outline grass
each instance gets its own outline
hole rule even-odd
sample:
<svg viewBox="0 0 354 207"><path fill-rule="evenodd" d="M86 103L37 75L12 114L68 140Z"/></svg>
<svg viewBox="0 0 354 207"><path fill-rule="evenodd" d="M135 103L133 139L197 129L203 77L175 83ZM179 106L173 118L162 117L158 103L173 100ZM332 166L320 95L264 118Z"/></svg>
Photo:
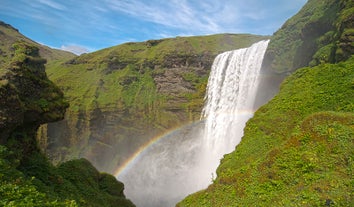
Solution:
<svg viewBox="0 0 354 207"><path fill-rule="evenodd" d="M327 0L323 1L309 0L305 6L294 16L285 23L272 37L265 55L269 61L268 66L272 71L279 73L291 72L301 67L309 66L314 66L323 63L333 63L342 61L348 59L351 55L354 47L347 39L353 39L354 33L350 31L352 27L353 11L354 2L345 0Z"/></svg>
<svg viewBox="0 0 354 207"><path fill-rule="evenodd" d="M352 184L353 162L354 108L353 104L354 92L353 84L354 76L352 69L354 65L354 56L349 61L336 64L323 64L313 68L304 68L297 71L285 80L278 95L267 104L257 111L254 117L247 124L244 137L234 152L225 156L217 170L217 177L212 185L206 189L188 197L177 206L188 206L323 206L327 205L340 206L350 206L353 201L353 188Z"/></svg>
<svg viewBox="0 0 354 207"><path fill-rule="evenodd" d="M18 30L7 24L1 21L0 22L0 39L2 40L0 44L0 68L4 67L3 63L4 64L12 60L12 54L14 50L12 47L13 44L18 41L23 41L29 44L36 46L39 50L40 56L48 61L52 61L65 60L75 57L75 55L71 53L64 51L50 48L46 46L44 46L29 39L21 34ZM1 73L1 69L0 69L0 75Z"/></svg>
<svg viewBox="0 0 354 207"><path fill-rule="evenodd" d="M146 94L152 91L156 91L153 78L154 72L160 68L161 72L167 69L170 63L167 61L176 60L179 64L188 62L188 58L192 58L199 55L202 56L211 53L210 63L214 56L222 51L249 46L251 42L263 39L265 37L249 35L212 35L214 36L180 38L159 40L154 40L138 43L128 43L78 57L71 62L74 64L61 64L58 62L49 62L47 71L49 78L55 82L65 93L71 104L70 110L74 111L78 110L92 110L91 106L95 107L91 102L95 102L101 109L113 107L122 101L125 107L130 107L132 102L139 102L140 108L150 104L153 100L150 98L133 101L142 94ZM194 74L194 78L185 80L191 82L195 85L201 81L205 81L205 76L202 80ZM157 99L160 96L151 95ZM185 75L192 75L193 71ZM143 103L145 99L149 103Z"/></svg>

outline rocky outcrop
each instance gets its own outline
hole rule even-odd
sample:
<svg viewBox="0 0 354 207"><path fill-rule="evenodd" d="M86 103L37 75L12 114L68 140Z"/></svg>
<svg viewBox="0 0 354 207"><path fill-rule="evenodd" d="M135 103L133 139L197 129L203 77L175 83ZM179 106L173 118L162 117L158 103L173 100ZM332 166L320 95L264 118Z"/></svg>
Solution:
<svg viewBox="0 0 354 207"><path fill-rule="evenodd" d="M37 205L44 206L73 206L90 204L90 206L135 206L132 202L126 199L123 192L124 186L111 175L98 172L89 161L82 159L63 163L56 168L47 159L41 152L36 141L36 133L41 124L62 120L68 105L61 90L48 79L45 72L45 66L46 60L40 57L39 48L24 41L19 41L12 45L11 50L7 52L13 58L7 63L0 67L0 161L1 165L0 180L1 189L0 194L2 205L29 206Z"/></svg>
<svg viewBox="0 0 354 207"><path fill-rule="evenodd" d="M44 64L47 61L39 56L39 49L24 42L19 42L13 45L14 56L11 62L3 68L1 68L0 85L0 132L0 142L5 144L10 134L18 127L34 128L34 133L40 124L57 121L64 118L65 111L68 106L68 103L64 101L63 94L46 76Z"/></svg>

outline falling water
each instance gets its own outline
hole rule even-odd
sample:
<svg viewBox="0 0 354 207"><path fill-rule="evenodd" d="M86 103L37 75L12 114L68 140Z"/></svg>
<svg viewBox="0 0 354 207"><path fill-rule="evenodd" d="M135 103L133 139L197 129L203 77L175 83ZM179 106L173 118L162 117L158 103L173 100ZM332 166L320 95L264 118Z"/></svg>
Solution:
<svg viewBox="0 0 354 207"><path fill-rule="evenodd" d="M239 143L243 134L242 131L247 120L253 115L255 98L257 90L260 71L264 54L268 44L269 40L265 40L254 44L251 47L227 52L218 55L214 61L208 82L206 98L206 103L202 114L202 118L206 119L204 134L204 139L206 150L212 152L220 158L223 154L228 153L233 150L235 146Z"/></svg>
<svg viewBox="0 0 354 207"><path fill-rule="evenodd" d="M214 61L208 82L205 106L202 115L203 121L174 131L148 147L134 160L128 168L118 175L118 179L125 183L125 195L139 207L172 207L179 201L189 194L207 187L211 182L218 164L223 155L230 152L240 141L243 134L243 128L246 122L252 115L255 96L258 83L258 78L264 53L269 41L261 41L248 48L222 53Z"/></svg>

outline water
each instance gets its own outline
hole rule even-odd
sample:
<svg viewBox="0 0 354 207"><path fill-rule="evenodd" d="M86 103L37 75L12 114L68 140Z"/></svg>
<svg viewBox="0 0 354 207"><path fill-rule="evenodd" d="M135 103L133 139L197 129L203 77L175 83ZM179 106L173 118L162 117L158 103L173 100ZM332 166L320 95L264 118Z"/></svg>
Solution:
<svg viewBox="0 0 354 207"><path fill-rule="evenodd" d="M147 148L118 177L125 185L125 195L139 207L168 207L173 206L187 195L207 187L215 176L215 171L223 155L232 151L240 141L243 134L243 129L246 122L253 114L256 91L259 82L258 78L264 54L269 41L261 41L248 48L222 53L215 58L208 81L205 107L202 114L202 122L196 123L174 131Z"/></svg>
<svg viewBox="0 0 354 207"><path fill-rule="evenodd" d="M264 54L269 41L262 41L252 45L250 48L246 48L223 53L217 56L213 63L207 86L206 103L202 115L206 122L204 133L205 146L207 150L214 153L217 157L221 157L223 154L231 152L240 141L243 134L242 132L246 121L253 115L255 98L258 86L260 71Z"/></svg>

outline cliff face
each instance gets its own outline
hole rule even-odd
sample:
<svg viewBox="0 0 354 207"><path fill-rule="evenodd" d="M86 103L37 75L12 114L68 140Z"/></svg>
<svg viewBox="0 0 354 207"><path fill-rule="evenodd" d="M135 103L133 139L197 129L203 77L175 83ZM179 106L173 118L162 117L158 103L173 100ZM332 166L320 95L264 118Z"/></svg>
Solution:
<svg viewBox="0 0 354 207"><path fill-rule="evenodd" d="M45 71L46 60L40 57L40 49L24 40L20 40L9 46L5 46L11 49L3 51L3 61L0 67L0 182L0 205L5 206L76 206L80 205L91 206L134 206L129 200L125 199L123 192L124 186L111 175L99 173L87 160L82 159L60 164L58 167L54 167L40 151L36 139L37 130L41 124L58 121L64 118L65 111L69 105L64 99L64 95L59 88L47 78Z"/></svg>
<svg viewBox="0 0 354 207"><path fill-rule="evenodd" d="M249 46L253 43L268 38L263 36L225 34L200 37L179 37L170 39L154 40L138 43L128 43L96 52L80 56L60 64L48 64L48 75L64 92L70 103L70 107L66 114L65 120L44 126L40 129L43 146L52 157L52 159L58 161L72 157L85 157L94 163L99 169L112 172L142 145L155 136L177 126L199 119L209 72L214 57L221 52Z"/></svg>
<svg viewBox="0 0 354 207"><path fill-rule="evenodd" d="M0 79L1 83L0 94L0 142L5 143L11 132L18 127L27 127L34 126L31 133L36 134L35 130L40 124L57 121L63 118L65 110L68 105L63 100L63 93L52 82L48 80L45 71L46 58L51 61L62 59L71 58L75 55L64 51L54 50L36 43L20 34L18 30L7 24L0 21Z"/></svg>

